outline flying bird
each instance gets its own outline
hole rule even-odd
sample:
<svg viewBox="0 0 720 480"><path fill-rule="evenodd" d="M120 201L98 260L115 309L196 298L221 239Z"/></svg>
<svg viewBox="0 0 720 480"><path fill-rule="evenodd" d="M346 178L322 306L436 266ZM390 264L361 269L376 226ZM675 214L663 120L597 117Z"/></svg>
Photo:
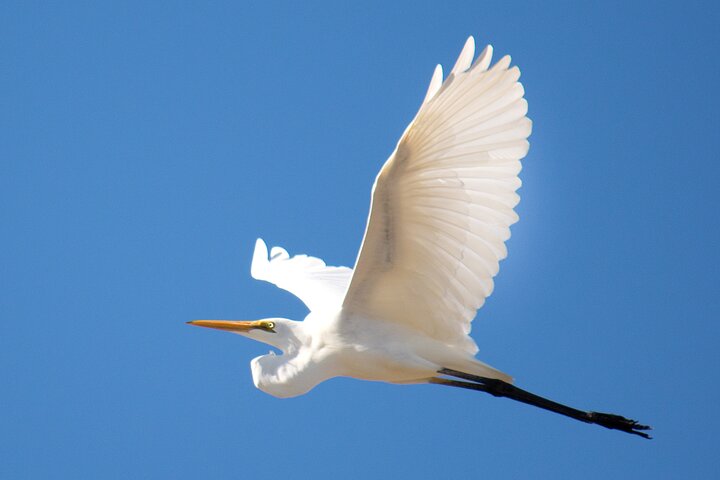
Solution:
<svg viewBox="0 0 720 480"><path fill-rule="evenodd" d="M320 259L305 255L291 256L279 246L269 250L262 239L257 240L251 266L251 277L272 283L298 297L311 311L302 322L277 317L251 321L223 320L194 320L189 324L232 332L272 346L283 353L259 356L250 362L254 386L271 395L284 398L304 394L323 381L338 376L400 384L428 383L481 391L540 407L578 420L650 438L646 426L621 416L573 409L513 386L511 377L474 357L479 348L469 335L473 318L493 289L493 280L506 253L505 241L511 236L509 227L519 219L513 209L519 201L521 159L527 155L532 124L526 115L528 107L518 69L507 55L491 66L492 48L489 44L475 60L474 38L468 38L453 69L444 81L442 67L437 64L423 103L378 174L372 189L370 212L355 268L328 266Z"/></svg>

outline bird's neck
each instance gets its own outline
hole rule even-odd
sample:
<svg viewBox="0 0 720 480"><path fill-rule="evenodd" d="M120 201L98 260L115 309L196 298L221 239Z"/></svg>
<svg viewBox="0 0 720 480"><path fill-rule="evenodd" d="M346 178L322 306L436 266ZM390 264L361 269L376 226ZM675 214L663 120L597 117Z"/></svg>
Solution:
<svg viewBox="0 0 720 480"><path fill-rule="evenodd" d="M303 345L307 345L308 335L305 329L304 322L300 322L287 319L273 319L278 322L282 321L282 326L278 328L278 334L270 334L263 332L262 338L255 338L261 341L280 350L286 355L292 356L301 349Z"/></svg>

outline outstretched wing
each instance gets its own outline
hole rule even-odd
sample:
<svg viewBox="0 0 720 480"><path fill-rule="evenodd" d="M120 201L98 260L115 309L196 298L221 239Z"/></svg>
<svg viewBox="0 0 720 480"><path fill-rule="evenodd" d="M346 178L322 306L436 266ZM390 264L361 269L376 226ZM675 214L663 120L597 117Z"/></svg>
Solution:
<svg viewBox="0 0 720 480"><path fill-rule="evenodd" d="M251 267L251 277L269 282L291 293L297 297L312 311L339 308L352 275L352 269L345 267L326 266L323 260L305 255L298 255L290 257L287 251L280 247L273 247L268 258L268 249L263 239L257 239Z"/></svg>
<svg viewBox="0 0 720 480"><path fill-rule="evenodd" d="M506 256L505 242L510 236L510 225L519 219L513 209L518 202L520 160L528 151L531 122L526 116L527 106L517 67L510 68L510 57L506 56L488 70L493 49L488 45L473 64L474 40L470 37L448 78L442 83L442 68L438 64L422 107L402 136L395 150L380 171L374 184L368 224L349 288L343 303L343 309L375 318L406 324L446 343L476 353L477 347L469 335L471 321L493 289L493 278L499 270L498 262Z"/></svg>

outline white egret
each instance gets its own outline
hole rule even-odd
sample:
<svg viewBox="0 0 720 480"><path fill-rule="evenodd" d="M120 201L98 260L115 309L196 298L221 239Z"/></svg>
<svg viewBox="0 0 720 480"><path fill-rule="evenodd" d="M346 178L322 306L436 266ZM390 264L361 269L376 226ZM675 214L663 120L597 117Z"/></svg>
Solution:
<svg viewBox="0 0 720 480"><path fill-rule="evenodd" d="M490 67L492 47L488 45L474 62L474 39L470 37L445 82L440 64L436 67L423 103L375 180L366 231L354 269L328 266L318 258L301 255L290 257L284 249L275 246L269 253L263 240L257 240L251 268L252 276L293 293L311 310L303 322L273 317L256 321L196 320L190 324L233 332L276 347L283 353L260 356L250 361L254 386L278 398L302 395L324 380L340 376L399 384L430 383L478 390L524 402L586 422L647 437L648 427L617 415L580 411L548 400L515 387L510 376L476 359L477 346L469 334L472 320L491 292L499 261L507 255L504 243L510 236L509 226L519 219L513 209L518 202L520 161L528 152L531 127L518 67L511 67L508 55Z"/></svg>

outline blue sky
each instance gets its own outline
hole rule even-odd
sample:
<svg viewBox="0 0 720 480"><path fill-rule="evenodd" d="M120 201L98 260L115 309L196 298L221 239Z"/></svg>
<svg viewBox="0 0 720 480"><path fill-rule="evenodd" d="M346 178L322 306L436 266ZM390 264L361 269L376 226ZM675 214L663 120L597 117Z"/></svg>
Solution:
<svg viewBox="0 0 720 480"><path fill-rule="evenodd" d="M165 2L20 2L0 5L0 292L0 408L0 478L717 478L720 467L716 449L719 353L718 100L718 8L711 2L536 2L532 4L500 2L315 3ZM436 62L450 67L468 34L519 64L535 129L522 175L520 214L492 296L480 312L473 329L483 359L514 376L521 387L577 407L619 413L654 425L652 442L473 392L430 386L395 386L335 378L299 399L277 400L253 388L247 363L268 348L236 336L188 327L184 322L197 318L304 317L304 306L292 296L248 277L252 247L258 235L293 252L317 255L332 264L353 264L365 224L372 179L419 105Z"/></svg>

